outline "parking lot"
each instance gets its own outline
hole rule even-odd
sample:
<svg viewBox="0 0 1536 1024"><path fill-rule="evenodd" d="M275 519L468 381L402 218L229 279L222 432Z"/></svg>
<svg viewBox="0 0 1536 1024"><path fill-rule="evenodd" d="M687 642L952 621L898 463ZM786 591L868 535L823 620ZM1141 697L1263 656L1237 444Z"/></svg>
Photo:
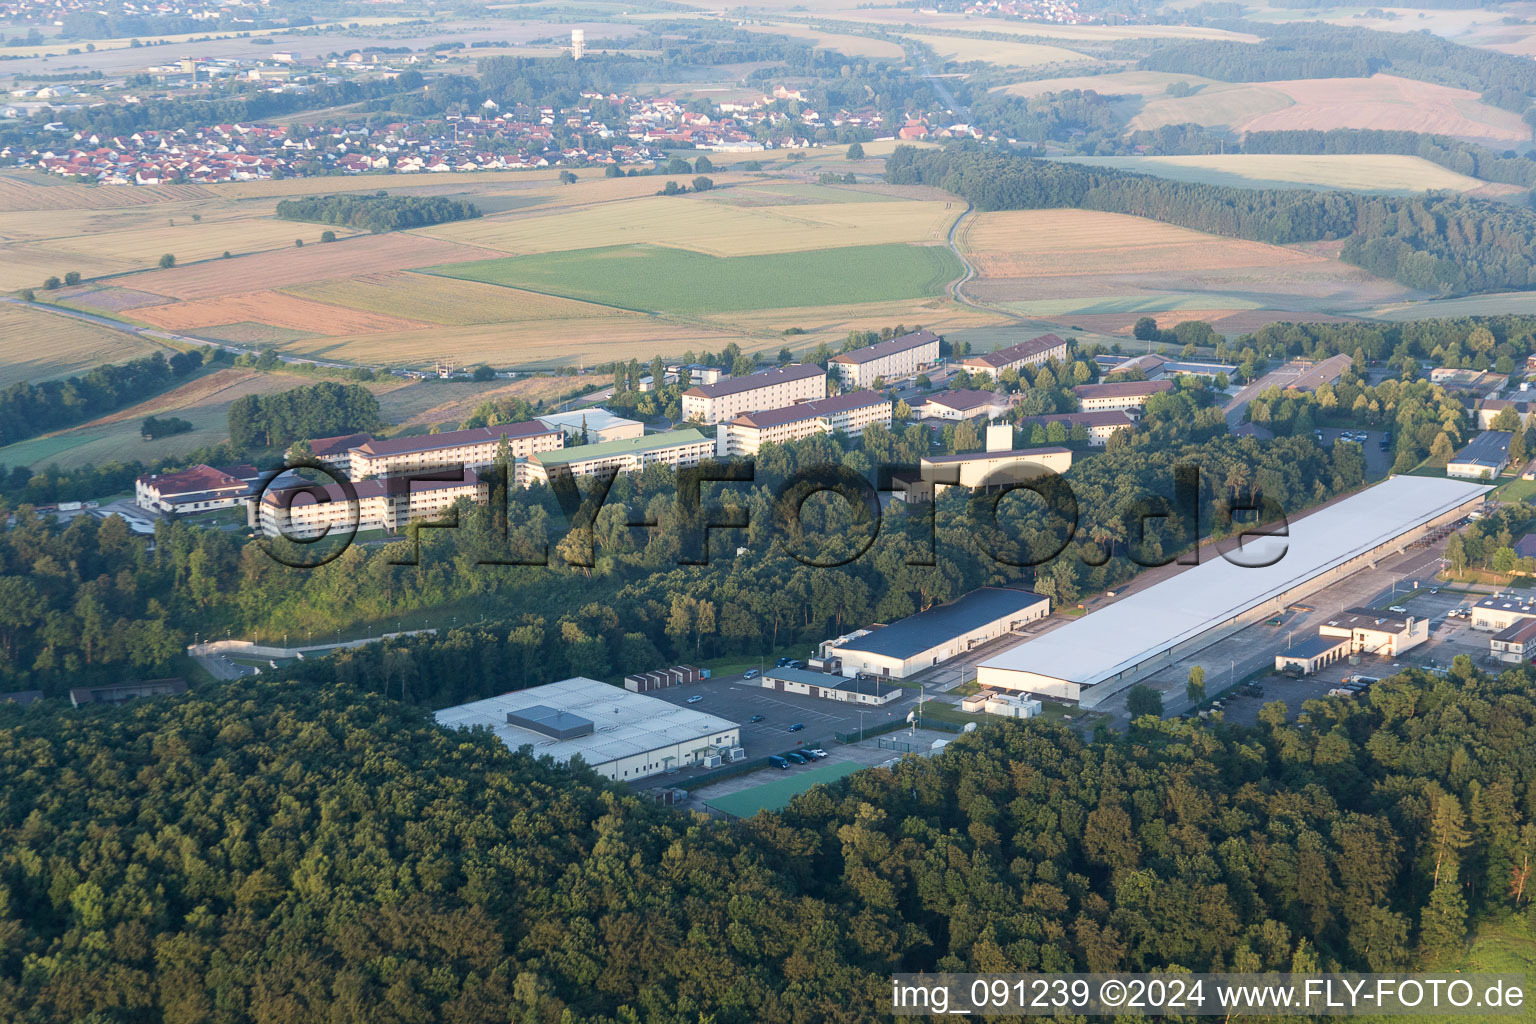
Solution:
<svg viewBox="0 0 1536 1024"><path fill-rule="evenodd" d="M917 689L902 689L897 699L880 706L855 704L765 689L758 679L743 679L741 674L650 692L649 696L739 723L741 744L751 759L806 747L827 746L836 733L858 733L862 725L866 730L893 721L904 721L918 695ZM677 785L698 769L683 769L675 776L655 776L641 781L640 786ZM805 729L790 733L790 725L804 724ZM696 703L687 703L692 697L702 697Z"/></svg>

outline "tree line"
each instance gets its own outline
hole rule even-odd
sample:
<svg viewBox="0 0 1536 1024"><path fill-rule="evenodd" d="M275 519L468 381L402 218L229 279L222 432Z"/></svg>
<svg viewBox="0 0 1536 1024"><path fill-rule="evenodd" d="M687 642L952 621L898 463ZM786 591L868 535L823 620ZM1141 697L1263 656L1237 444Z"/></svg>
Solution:
<svg viewBox="0 0 1536 1024"><path fill-rule="evenodd" d="M241 396L232 403L228 412L229 443L236 449L244 451L281 447L300 439L310 439L378 429L381 424L378 401L363 385L325 382L266 395L254 394Z"/></svg>
<svg viewBox="0 0 1536 1024"><path fill-rule="evenodd" d="M936 151L899 147L887 160L887 180L934 185L959 194L983 210L1050 208L1094 209L1150 218L1209 233L1275 244L1343 238L1342 260L1439 296L1499 289L1526 289L1536 284L1536 214L1528 209L1443 193L1396 197L1291 189L1248 189L1169 180L1129 172L985 152L971 145Z"/></svg>
<svg viewBox="0 0 1536 1024"><path fill-rule="evenodd" d="M481 211L471 202L435 196L391 196L383 190L372 194L346 193L281 200L276 207L276 216L282 219L338 225L376 233L412 228L481 217Z"/></svg>
<svg viewBox="0 0 1536 1024"><path fill-rule="evenodd" d="M121 363L98 366L85 373L59 380L15 383L0 392L0 445L7 445L48 431L70 426L143 400L161 392L202 365L202 353L198 351L176 352L168 359L160 353Z"/></svg>

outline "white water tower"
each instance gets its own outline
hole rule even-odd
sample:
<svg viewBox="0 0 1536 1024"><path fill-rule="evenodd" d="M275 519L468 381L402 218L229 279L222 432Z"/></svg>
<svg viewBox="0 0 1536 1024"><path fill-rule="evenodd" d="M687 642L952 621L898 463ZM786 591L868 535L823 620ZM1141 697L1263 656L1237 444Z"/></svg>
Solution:
<svg viewBox="0 0 1536 1024"><path fill-rule="evenodd" d="M571 30L571 52L574 60L579 60L583 57L585 48L584 37L584 30L579 28Z"/></svg>

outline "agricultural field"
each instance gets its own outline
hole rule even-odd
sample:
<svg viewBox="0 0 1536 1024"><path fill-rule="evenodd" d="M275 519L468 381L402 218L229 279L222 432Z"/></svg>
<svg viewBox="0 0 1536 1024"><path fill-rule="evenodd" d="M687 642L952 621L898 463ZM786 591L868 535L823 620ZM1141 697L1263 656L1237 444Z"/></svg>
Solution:
<svg viewBox="0 0 1536 1024"><path fill-rule="evenodd" d="M635 314L573 300L488 284L406 272L391 272L287 289L288 294L322 303L407 320L454 326L496 323L523 323L582 318L631 317Z"/></svg>
<svg viewBox="0 0 1536 1024"><path fill-rule="evenodd" d="M381 418L396 426L390 433L400 435L437 427L455 429L472 414L475 408L486 401L519 398L537 406L542 402L547 406L579 390L583 384L591 383L591 378L549 375L524 377L511 382L427 381L414 382L379 395Z"/></svg>
<svg viewBox="0 0 1536 1024"><path fill-rule="evenodd" d="M1032 68L1057 64L1066 65L1096 63L1095 58L1063 47L1029 42L977 38L965 36L931 35L916 33L904 33L904 37L928 45L941 59L960 62L983 62L1005 67Z"/></svg>
<svg viewBox="0 0 1536 1024"><path fill-rule="evenodd" d="M188 263L219 258L223 252L241 254L293 247L295 238L318 244L325 226L276 220L270 217L251 217L242 219L193 222L189 219L138 229L93 231L55 236L46 241L10 242L0 245L0 287L39 286L43 277L76 269L89 278L155 268L162 254L173 253L179 262ZM342 238L356 232L333 228Z"/></svg>
<svg viewBox="0 0 1536 1024"><path fill-rule="evenodd" d="M1256 42L1257 36L1202 26L1128 25L1120 26L1096 25L1062 25L991 18L973 18L952 14L927 14L905 7L861 7L845 0L834 16L829 8L815 7L811 8L831 20L868 23L906 30L939 29L962 32L1012 34L1063 40L1069 46L1071 42L1090 43L1108 43L1128 39L1151 39L1181 41L1196 39L1219 39ZM793 0L783 0L788 5L793 4Z"/></svg>
<svg viewBox="0 0 1536 1024"><path fill-rule="evenodd" d="M159 352L171 354L175 351L132 334L85 322L81 320L19 305L0 303L0 389L21 382L37 382L73 375L106 363L121 362Z"/></svg>
<svg viewBox="0 0 1536 1024"><path fill-rule="evenodd" d="M623 245L439 266L431 269L446 276L523 288L632 309L690 315L781 307L791 295L803 307L936 296L963 271L947 247L887 244L722 258L690 251L651 245Z"/></svg>
<svg viewBox="0 0 1536 1024"><path fill-rule="evenodd" d="M1501 148L1509 144L1529 142L1530 131L1519 115L1483 103L1475 92L1380 74L1367 78L1310 79L1254 84L1227 84L1207 86L1188 97L1151 99L1130 125L1133 129L1151 129L1170 124L1226 125L1238 131L1348 128L1402 130L1450 135Z"/></svg>
<svg viewBox="0 0 1536 1024"><path fill-rule="evenodd" d="M1163 96L1170 84L1181 82L1194 86L1216 84L1212 80L1193 75L1165 72L1131 70L1098 75L1078 75L1014 83L1000 88L1005 93L1031 98L1047 93L1075 90L1093 91L1101 95L1119 95L1141 97Z"/></svg>
<svg viewBox="0 0 1536 1024"><path fill-rule="evenodd" d="M1021 315L1054 319L1091 314L1139 314L1181 309L1235 313L1245 310L1314 311L1415 297L1413 292L1316 252L1215 236L1138 217L1084 210L1039 210L984 213L963 225L960 242L979 275L966 285L966 294L978 301L994 303Z"/></svg>
<svg viewBox="0 0 1536 1024"><path fill-rule="evenodd" d="M360 335L342 339L322 338L297 340L280 346L287 353L372 365L423 366L438 358L459 365L487 363L497 367L544 368L635 358L647 360L659 353L669 354L701 349L718 350L734 340L746 351L777 351L785 340L776 336L753 337L697 320L675 321L636 314L621 317L583 318L539 322L526 329L504 323L439 327L424 331Z"/></svg>
<svg viewBox="0 0 1536 1024"><path fill-rule="evenodd" d="M1536 292L1508 292L1411 302L1396 302L1377 305L1359 309L1359 315L1381 320L1400 321L1469 316L1528 315L1536 314Z"/></svg>
<svg viewBox="0 0 1536 1024"><path fill-rule="evenodd" d="M866 36L822 31L809 26L791 23L743 24L742 29L763 34L782 35L811 41L818 48L830 49L844 54L890 60L903 60L905 51L895 42Z"/></svg>
<svg viewBox="0 0 1536 1024"><path fill-rule="evenodd" d="M1230 154L1201 156L1119 157L1066 157L1071 162L1155 175L1175 180L1247 188L1292 187L1398 193L1438 190L1487 193L1490 183L1458 173L1418 157L1399 155L1300 155ZM1507 191L1520 191L1510 186Z"/></svg>
<svg viewBox="0 0 1536 1024"><path fill-rule="evenodd" d="M196 333L200 328L241 323L257 323L328 337L370 333L396 332L431 327L428 323L322 303L275 291L261 291L212 299L195 300L143 307L132 311L133 317L170 331Z"/></svg>
<svg viewBox="0 0 1536 1024"><path fill-rule="evenodd" d="M225 260L220 259L164 270L154 270L126 277L114 282L125 287L184 300L218 299L233 293L249 292L253 283L271 289L449 262L497 255L488 251L406 233L392 233L345 240L336 243L283 249Z"/></svg>
<svg viewBox="0 0 1536 1024"><path fill-rule="evenodd" d="M655 196L558 212L482 218L420 229L418 234L518 255L619 245L646 244L679 248L724 257L900 243L935 243L943 241L960 209L958 204L933 200L746 206L710 202L707 193L663 198Z"/></svg>
<svg viewBox="0 0 1536 1024"><path fill-rule="evenodd" d="M65 470L91 464L176 457L191 450L227 440L227 414L230 403L245 394L263 394L312 383L312 379L295 375L232 369L222 369L206 373L168 392L86 424L0 448L0 464L40 467L54 463ZM140 422L149 415L182 417L195 425L190 432L145 442L140 434Z"/></svg>

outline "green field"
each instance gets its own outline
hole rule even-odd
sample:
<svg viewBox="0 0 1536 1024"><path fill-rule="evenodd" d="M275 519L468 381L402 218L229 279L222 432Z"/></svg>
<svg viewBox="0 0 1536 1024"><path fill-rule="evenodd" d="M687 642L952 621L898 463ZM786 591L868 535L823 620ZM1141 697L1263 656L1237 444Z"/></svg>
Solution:
<svg viewBox="0 0 1536 1024"><path fill-rule="evenodd" d="M833 782L861 769L861 765L848 761L820 763L807 769L792 768L789 776L707 801L712 808L737 817L748 817L762 810L778 810L788 805L793 797L812 788L816 784Z"/></svg>
<svg viewBox="0 0 1536 1024"><path fill-rule="evenodd" d="M948 282L960 276L962 268L950 250L944 247L889 244L722 258L685 250L649 245L624 245L468 262L430 268L429 272L449 277L520 288L636 310L699 315L787 307L825 306L919 298L940 295Z"/></svg>

